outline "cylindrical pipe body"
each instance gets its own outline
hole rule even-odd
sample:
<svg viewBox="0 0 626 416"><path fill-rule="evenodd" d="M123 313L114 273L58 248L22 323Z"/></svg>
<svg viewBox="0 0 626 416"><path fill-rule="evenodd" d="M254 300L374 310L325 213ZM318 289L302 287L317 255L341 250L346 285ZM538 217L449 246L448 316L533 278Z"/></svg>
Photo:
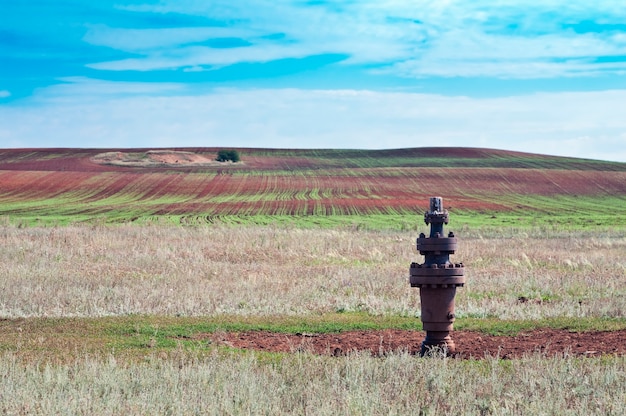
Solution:
<svg viewBox="0 0 626 416"><path fill-rule="evenodd" d="M449 332L453 330L455 315L454 299L457 287L463 286L465 282L463 263L454 264L449 261L450 254L454 254L457 246L457 240L453 233L449 233L447 237L443 237L443 225L448 223L448 213L443 208L443 203L441 197L432 197L430 201L430 210L425 213L425 223L431 226L429 238L422 233L417 240L417 251L426 258L423 264L412 263L410 269L410 286L420 288L421 312L421 319L427 336L422 345L422 355L435 348L444 350L451 355L456 349Z"/></svg>

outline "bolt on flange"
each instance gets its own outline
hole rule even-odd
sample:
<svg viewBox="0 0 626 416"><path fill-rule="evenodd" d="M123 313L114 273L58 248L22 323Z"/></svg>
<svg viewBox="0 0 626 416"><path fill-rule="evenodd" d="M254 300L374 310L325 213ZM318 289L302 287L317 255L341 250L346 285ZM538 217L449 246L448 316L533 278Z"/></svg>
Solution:
<svg viewBox="0 0 626 416"><path fill-rule="evenodd" d="M461 287L465 284L464 267L463 263L450 263L450 254L454 254L457 247L457 239L451 231L447 237L443 237L443 225L448 223L449 216L447 211L443 209L443 202L441 197L431 197L429 209L424 215L424 222L431 227L429 238L422 232L417 239L417 251L426 258L424 264L412 263L410 267L410 286L420 288L421 316L423 328L426 332L426 337L422 344L420 355L425 355L436 350L440 350L453 355L456 351L456 347L450 335L455 318L454 307L454 299L457 287Z"/></svg>

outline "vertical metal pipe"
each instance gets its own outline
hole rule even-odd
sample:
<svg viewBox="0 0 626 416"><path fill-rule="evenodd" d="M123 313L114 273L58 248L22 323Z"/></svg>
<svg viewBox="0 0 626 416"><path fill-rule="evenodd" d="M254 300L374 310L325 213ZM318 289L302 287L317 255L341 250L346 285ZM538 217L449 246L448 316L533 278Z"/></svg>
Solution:
<svg viewBox="0 0 626 416"><path fill-rule="evenodd" d="M423 328L426 332L426 337L422 344L421 355L425 355L430 351L436 349L442 350L449 354L456 353L456 347L450 335L455 318L454 307L454 300L457 288L465 284L464 267L462 263L450 263L450 255L455 253L457 245L457 240L452 231L444 238L444 224L448 223L448 213L443 207L443 201L441 197L430 197L429 211L425 211L424 218L425 223L430 226L430 236L426 237L424 233L420 234L417 240L417 251L425 258L423 264L412 263L410 269L410 286L420 288L421 316Z"/></svg>

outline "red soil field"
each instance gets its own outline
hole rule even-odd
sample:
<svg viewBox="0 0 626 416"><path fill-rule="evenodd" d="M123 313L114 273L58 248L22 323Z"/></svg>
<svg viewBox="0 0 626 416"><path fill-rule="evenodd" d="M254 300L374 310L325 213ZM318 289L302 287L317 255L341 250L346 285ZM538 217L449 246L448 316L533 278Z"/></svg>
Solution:
<svg viewBox="0 0 626 416"><path fill-rule="evenodd" d="M24 212L9 208L12 204L41 203L41 212L50 212L50 204L45 204L46 199L56 198L54 208L65 215L99 213L118 210L156 215L276 215L421 213L425 199L434 195L443 196L449 210L504 211L528 208L528 196L626 196L626 164L570 159L497 150L465 148L426 148L367 151L240 149L243 164L219 163L213 161L218 148L183 148L152 152L147 149L0 149L0 206L4 203L9 207L0 214L17 215ZM147 165L117 165L105 163L97 156L110 152L149 161Z"/></svg>
<svg viewBox="0 0 626 416"><path fill-rule="evenodd" d="M566 330L546 329L539 329L534 331L526 331L514 336L493 336L471 331L453 331L452 336L457 349L457 357L464 359L480 359L488 356L508 359L519 358L525 355L539 353L548 356L554 355L561 356L565 354L572 356L591 357L602 355L626 355L626 331L588 332L573 333ZM355 331L327 334L288 334L263 331L253 331L241 333L200 334L195 337L201 339L208 339L218 344L237 348L276 352L295 352L300 351L337 356L359 351L368 351L374 355L384 355L391 352L404 351L413 354L419 354L425 333L420 331L395 330L390 329L377 331Z"/></svg>

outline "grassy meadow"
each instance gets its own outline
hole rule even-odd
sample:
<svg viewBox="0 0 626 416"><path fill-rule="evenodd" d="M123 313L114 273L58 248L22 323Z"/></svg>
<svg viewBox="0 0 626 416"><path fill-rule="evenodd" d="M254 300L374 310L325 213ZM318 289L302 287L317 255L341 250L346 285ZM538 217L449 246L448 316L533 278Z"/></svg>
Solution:
<svg viewBox="0 0 626 416"><path fill-rule="evenodd" d="M204 316L229 315L254 316L303 316L347 312L414 317L420 313L415 290L408 286L408 269L411 262L423 260L415 250L415 232L283 228L277 227L252 227L147 225L30 227L3 226L0 232L2 275L0 295L0 314L7 318L56 317L92 317L138 315ZM483 235L479 230L464 232L455 231L462 241L453 261L467 263L468 283L456 294L458 318L537 319L555 317L597 318L626 318L626 264L623 260L626 249L626 235L623 231L603 234L564 231L547 237L541 230L505 235ZM518 303L520 296L537 302Z"/></svg>
<svg viewBox="0 0 626 416"><path fill-rule="evenodd" d="M290 333L336 332L357 329L421 329L419 292L408 283L409 263L424 260L415 250L415 237L427 230L422 218L429 196L444 196L444 206L451 200L449 229L459 237L459 248L451 260L466 264L467 285L457 290L455 328L504 335L544 327L583 331L626 330L626 210L624 164L492 151L424 149L401 149L394 151L315 151L244 149L242 165L194 170L172 167L144 172L133 168L94 167L89 160L97 151L0 151L0 413L8 415L110 415L197 414L346 415L455 414L488 415L621 415L626 413L626 357L609 355L584 358L566 353L556 356L534 351L519 359L501 359L496 355L464 360L448 357L422 358L400 351L377 357L361 352L333 358L295 350L290 354L242 350L211 342L198 334L256 330Z"/></svg>
<svg viewBox="0 0 626 416"><path fill-rule="evenodd" d="M253 354L211 352L205 356L189 358L187 354L174 353L165 358L150 354L143 362L128 364L111 357L100 359L85 357L68 364L55 365L23 362L13 354L5 354L0 361L3 383L0 409L7 415L33 414L112 415L126 414L217 415L251 414L292 415L406 415L466 414L555 415L623 415L625 391L624 370L626 363L625 358L576 360L568 357L546 357L531 355L522 359L504 362L493 358L479 361L457 361L449 359L419 359L401 352L378 360L360 353L339 359L298 353L274 358Z"/></svg>
<svg viewBox="0 0 626 416"><path fill-rule="evenodd" d="M192 338L197 333L262 329L283 332L315 332L387 328L420 329L418 292L408 286L408 265L419 260L413 231L306 228L267 226L183 226L167 224L83 225L56 227L25 227L7 223L0 228L0 352L0 372L4 380L0 395L0 407L4 414L455 414L622 414L626 405L626 360L622 357L581 358L532 354L522 359L501 360L496 357L466 361L447 358L426 360L401 352L380 358L361 353L340 357L318 357L305 352L286 354L238 351ZM546 326L585 330L609 330L626 328L626 230L606 232L530 229L454 229L461 242L454 259L467 264L468 284L457 291L457 327L493 333L513 333L521 329Z"/></svg>

